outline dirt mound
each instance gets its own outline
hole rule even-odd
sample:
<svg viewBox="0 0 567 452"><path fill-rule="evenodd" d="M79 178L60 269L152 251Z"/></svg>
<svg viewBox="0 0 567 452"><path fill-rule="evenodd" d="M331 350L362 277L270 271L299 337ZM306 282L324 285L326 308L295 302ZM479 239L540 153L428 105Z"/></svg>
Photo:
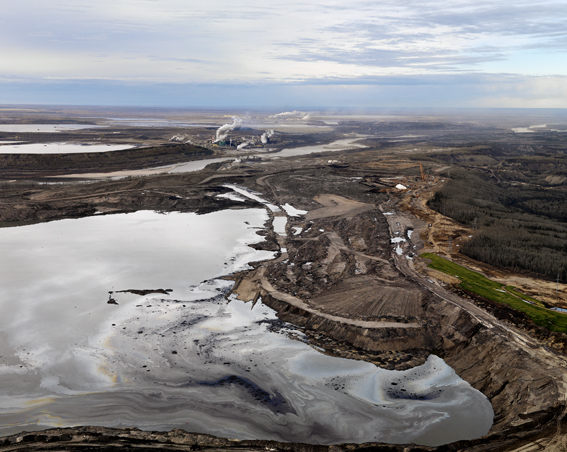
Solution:
<svg viewBox="0 0 567 452"><path fill-rule="evenodd" d="M344 280L321 295L311 299L311 303L319 309L338 315L349 316L364 319L389 318L393 317L418 318L422 312L421 301L422 297L420 290L410 284L398 283L388 283L369 277L360 277Z"/></svg>
<svg viewBox="0 0 567 452"><path fill-rule="evenodd" d="M310 211L306 216L306 220L312 220L334 216L355 215L375 208L375 205L360 202L349 199L337 195L323 194L314 198L315 201L324 206L324 207Z"/></svg>

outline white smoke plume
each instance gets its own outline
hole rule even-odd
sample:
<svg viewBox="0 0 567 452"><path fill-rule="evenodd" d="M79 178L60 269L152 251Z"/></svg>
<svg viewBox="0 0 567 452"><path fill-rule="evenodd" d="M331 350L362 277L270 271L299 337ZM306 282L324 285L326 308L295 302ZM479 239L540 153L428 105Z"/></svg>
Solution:
<svg viewBox="0 0 567 452"><path fill-rule="evenodd" d="M215 142L224 141L228 135L230 131L236 130L241 127L242 123L242 119L238 117L232 116L233 122L232 124L226 124L220 127L216 132L216 137Z"/></svg>
<svg viewBox="0 0 567 452"><path fill-rule="evenodd" d="M275 119L285 117L295 117L304 116L308 113L304 112L295 110L294 111L288 112L283 112L273 115L269 116L269 118Z"/></svg>
<svg viewBox="0 0 567 452"><path fill-rule="evenodd" d="M261 140L262 144L267 144L269 140L273 135L274 137L274 130L266 130L266 132L265 133L261 135Z"/></svg>
<svg viewBox="0 0 567 452"><path fill-rule="evenodd" d="M249 145L250 143L251 142L248 141L244 142L237 146L237 150L240 150Z"/></svg>
<svg viewBox="0 0 567 452"><path fill-rule="evenodd" d="M184 135L178 134L179 135L175 135L168 140L171 142L183 142L187 139L187 135L185 133Z"/></svg>

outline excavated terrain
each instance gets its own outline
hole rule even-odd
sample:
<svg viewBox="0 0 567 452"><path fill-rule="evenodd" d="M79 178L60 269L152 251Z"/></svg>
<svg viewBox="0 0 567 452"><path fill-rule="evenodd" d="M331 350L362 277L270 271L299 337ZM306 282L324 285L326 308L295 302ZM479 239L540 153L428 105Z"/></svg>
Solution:
<svg viewBox="0 0 567 452"><path fill-rule="evenodd" d="M5 226L106 212L124 212L145 209L206 212L219 209L258 206L255 201L238 202L216 198L217 194L230 191L223 184L238 183L258 192L272 203L282 206L287 203L309 212L305 216L288 217L285 237L268 228L264 241L255 247L280 251L279 257L272 261L254 263L254 269L234 276L235 284L233 291L239 298L252 302L259 298L279 313L279 317L304 329L311 342L333 355L365 360L390 369L405 369L423 363L430 353L438 354L464 379L490 399L495 413L494 425L485 437L434 448L372 444L360 445L315 446L258 441L235 441L177 431L166 433L85 427L11 436L0 440L0 450L293 450L317 451L368 450L410 451L477 451L510 450L553 436L565 413L567 382L565 371L567 357L520 323L496 317L469 299L463 297L422 271L418 255L427 237L427 224L399 207L404 195L389 187L383 188L368 182L380 171L363 162L342 168L311 159L309 165L297 162L238 168L223 172L212 169L196 173L158 176L83 184L10 186L0 190L0 225ZM404 238L393 244L391 238Z"/></svg>

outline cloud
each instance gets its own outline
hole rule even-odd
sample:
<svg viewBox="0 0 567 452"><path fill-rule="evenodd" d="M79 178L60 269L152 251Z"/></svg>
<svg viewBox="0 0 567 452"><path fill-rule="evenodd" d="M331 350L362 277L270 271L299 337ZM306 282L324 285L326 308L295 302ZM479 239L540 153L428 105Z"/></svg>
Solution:
<svg viewBox="0 0 567 452"><path fill-rule="evenodd" d="M506 60L509 52L531 49L545 52L566 50L567 36L567 5L563 2L516 2L512 5L493 2L455 2L450 4L430 1L404 3L403 6L389 4L385 9L383 4L373 10L367 10L358 20L347 13L346 19L326 28L326 36L321 40L305 39L296 46L287 42L288 52L277 57L294 61L329 61L366 66L404 68L408 67L439 71L458 71L475 69L480 63Z"/></svg>
<svg viewBox="0 0 567 452"><path fill-rule="evenodd" d="M554 76L567 75L564 63L567 46L567 4L562 0L515 0L511 5L494 0L454 0L450 2L439 0L353 0L347 4L342 0L292 0L278 4L257 0L192 0L189 6L186 0L100 0L96 3L65 0L21 0L3 5L0 32L1 78L44 80L108 81L108 86L131 86L132 92L149 85L154 92L163 91L165 86L218 86L218 93L206 91L221 102L223 93L229 93L225 100L240 98L235 88L263 90L267 86L281 86L286 93L293 93L305 86L368 86L368 91L383 86L420 86L433 83L431 76L446 81L448 75L460 76L455 86L480 74L499 76L503 73L527 77L539 71ZM280 99L285 106L286 98L272 93L266 99ZM124 102L132 100L124 94Z"/></svg>
<svg viewBox="0 0 567 452"><path fill-rule="evenodd" d="M152 56L151 55L147 57L149 58L156 61L171 61L175 62L194 63L212 63L211 61L203 60L204 59L186 58L176 58L172 57Z"/></svg>

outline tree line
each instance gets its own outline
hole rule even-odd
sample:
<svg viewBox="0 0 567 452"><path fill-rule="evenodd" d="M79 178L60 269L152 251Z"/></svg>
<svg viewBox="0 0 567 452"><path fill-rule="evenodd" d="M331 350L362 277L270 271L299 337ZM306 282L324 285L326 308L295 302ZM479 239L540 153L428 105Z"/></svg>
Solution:
<svg viewBox="0 0 567 452"><path fill-rule="evenodd" d="M483 262L517 272L532 274L552 280L557 280L558 275L561 282L567 282L567 207L565 191L495 178L492 173L481 170L452 167L451 178L433 197L428 203L431 208L477 230L473 237L461 246L461 253Z"/></svg>

